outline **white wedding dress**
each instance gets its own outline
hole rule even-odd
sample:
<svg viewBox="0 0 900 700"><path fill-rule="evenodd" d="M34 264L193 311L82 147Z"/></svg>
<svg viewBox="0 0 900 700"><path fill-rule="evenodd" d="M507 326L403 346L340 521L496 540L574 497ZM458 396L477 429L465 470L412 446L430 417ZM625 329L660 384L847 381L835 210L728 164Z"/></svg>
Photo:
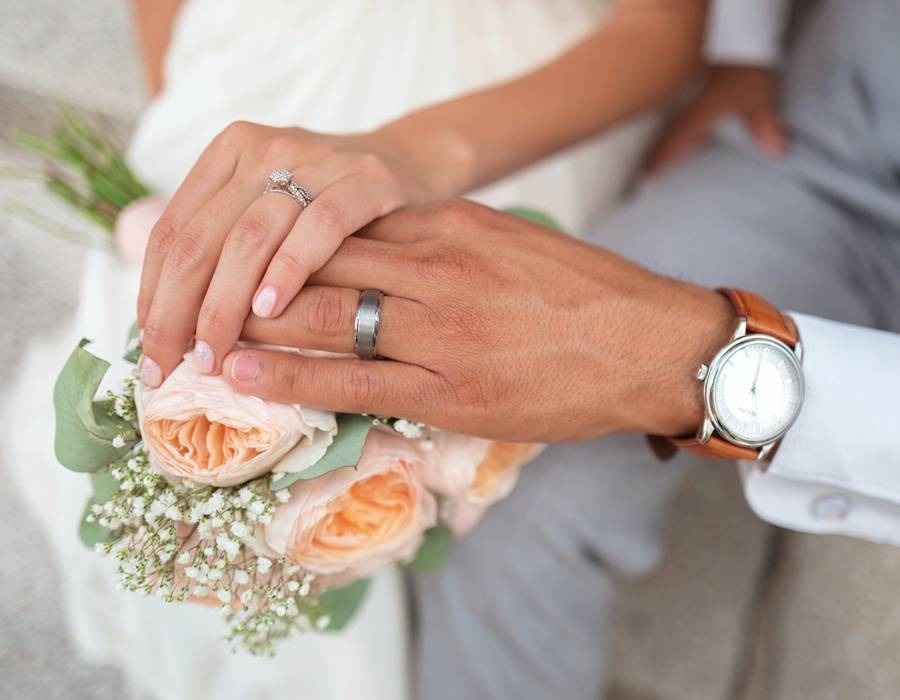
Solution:
<svg viewBox="0 0 900 700"><path fill-rule="evenodd" d="M178 18L167 59L165 91L149 105L137 127L128 155L134 168L156 191L172 192L209 140L230 122L239 119L332 132L367 130L416 107L509 78L555 56L601 21L610 1L598 0L345 0L323 3L301 0L190 0ZM87 658L119 666L140 693L166 700L296 699L301 700L400 700L408 694L408 648L405 602L400 575L391 571L379 576L359 617L340 635L298 637L283 645L276 661L229 653L220 640L223 627L214 610L198 606L175 605L116 591L109 562L83 547L76 539L76 526L88 493L87 479L57 466L48 437L53 412L49 400L55 375L80 336L93 339L92 351L107 359L120 358L133 311L139 272L108 255L91 251L85 269L77 319L52 338L33 342L18 385L9 389L2 424L18 438L0 440L24 496L50 535L64 580L63 597L74 641ZM545 211L574 233L619 196L650 135L650 120L638 120L476 193L472 197L496 207L522 205ZM119 379L128 367L115 361L109 379Z"/></svg>

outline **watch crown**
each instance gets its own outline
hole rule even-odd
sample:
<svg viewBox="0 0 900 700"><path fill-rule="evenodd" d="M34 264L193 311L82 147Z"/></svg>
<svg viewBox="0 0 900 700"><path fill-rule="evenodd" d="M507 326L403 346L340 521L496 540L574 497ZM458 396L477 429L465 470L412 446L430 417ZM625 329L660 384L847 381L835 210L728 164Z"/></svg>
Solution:
<svg viewBox="0 0 900 700"><path fill-rule="evenodd" d="M696 373L696 377L699 381L703 381L708 376L709 366L705 364L701 364L698 369Z"/></svg>

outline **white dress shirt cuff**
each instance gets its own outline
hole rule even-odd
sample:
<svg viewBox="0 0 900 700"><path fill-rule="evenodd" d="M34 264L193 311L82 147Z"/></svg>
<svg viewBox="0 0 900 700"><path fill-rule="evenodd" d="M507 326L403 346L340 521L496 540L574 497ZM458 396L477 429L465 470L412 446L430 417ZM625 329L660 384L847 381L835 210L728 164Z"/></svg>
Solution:
<svg viewBox="0 0 900 700"><path fill-rule="evenodd" d="M705 53L708 62L716 64L733 64L767 66L775 66L781 57L783 36L787 20L790 0L714 0L710 5L706 30Z"/></svg>
<svg viewBox="0 0 900 700"><path fill-rule="evenodd" d="M784 439L769 466L745 461L741 467L748 503L760 517L775 524L807 532L846 534L876 541L900 543L900 411L896 408L900 399L900 334L890 333L794 314L804 349L805 400L800 415Z"/></svg>

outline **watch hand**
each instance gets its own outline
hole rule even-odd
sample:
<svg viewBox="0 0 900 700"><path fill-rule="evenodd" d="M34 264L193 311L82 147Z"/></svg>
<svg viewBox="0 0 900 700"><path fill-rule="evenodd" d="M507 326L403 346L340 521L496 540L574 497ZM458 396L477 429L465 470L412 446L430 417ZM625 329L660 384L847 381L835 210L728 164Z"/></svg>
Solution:
<svg viewBox="0 0 900 700"><path fill-rule="evenodd" d="M753 395L753 411L754 415L758 415L758 397L757 386L761 368L762 360L761 355L758 361L756 370L751 390L751 394Z"/></svg>

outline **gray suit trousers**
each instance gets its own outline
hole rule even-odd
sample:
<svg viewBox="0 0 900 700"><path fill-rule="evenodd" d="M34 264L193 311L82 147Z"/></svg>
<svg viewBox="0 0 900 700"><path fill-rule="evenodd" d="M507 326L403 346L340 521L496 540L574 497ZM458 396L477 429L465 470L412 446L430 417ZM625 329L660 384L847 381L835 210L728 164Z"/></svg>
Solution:
<svg viewBox="0 0 900 700"><path fill-rule="evenodd" d="M590 239L660 272L713 287L732 286L754 290L783 308L857 324L900 331L900 0L833 0L819 3L794 44L783 79L783 108L790 135L790 154L779 160L758 153L738 123L723 123L714 141L695 157L643 185L633 199L593 230ZM515 492L495 506L472 534L456 545L443 572L411 579L416 614L416 689L423 700L535 699L596 700L602 693L614 578L650 571L660 556L660 521L666 501L686 458L665 465L655 461L640 435L619 435L586 443L553 445L524 470Z"/></svg>

